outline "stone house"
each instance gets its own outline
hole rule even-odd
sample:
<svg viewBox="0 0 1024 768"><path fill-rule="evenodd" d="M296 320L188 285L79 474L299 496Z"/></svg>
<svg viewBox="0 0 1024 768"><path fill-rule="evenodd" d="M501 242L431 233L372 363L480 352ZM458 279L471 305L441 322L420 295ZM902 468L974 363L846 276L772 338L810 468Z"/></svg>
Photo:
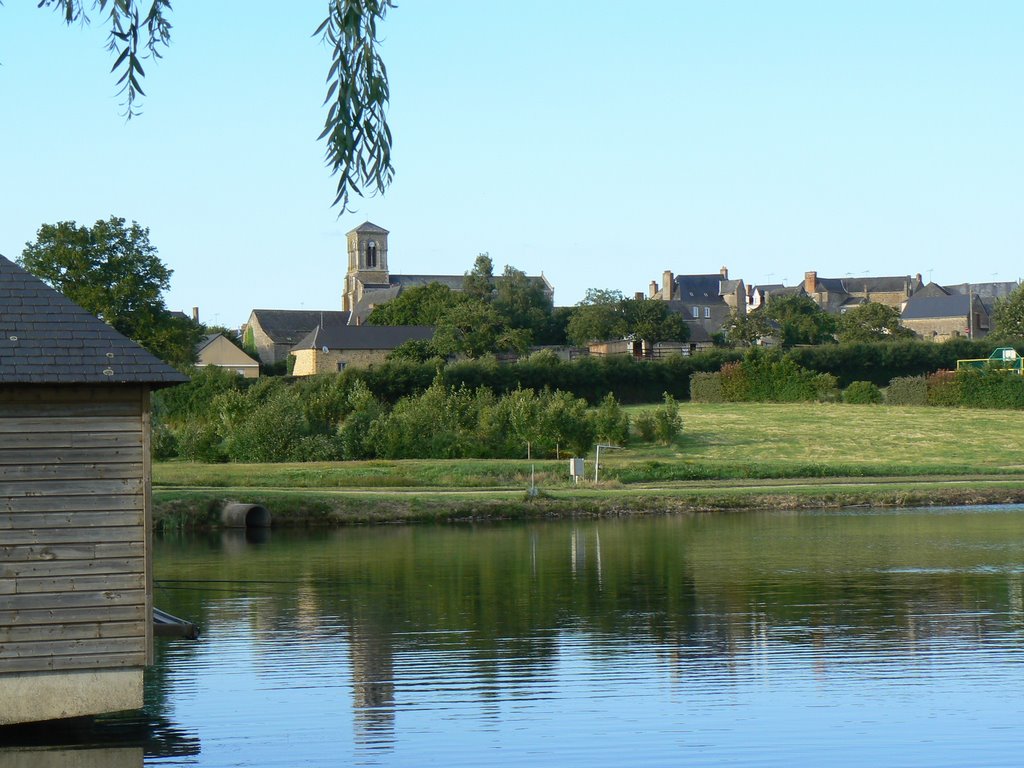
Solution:
<svg viewBox="0 0 1024 768"><path fill-rule="evenodd" d="M465 275L407 275L390 273L388 262L388 231L367 221L347 233L348 264L342 301L342 309L350 314L349 324L361 325L376 306L396 298L403 290L435 283L445 285L455 291L462 291ZM528 276L529 280L540 286L549 299L553 299L554 290L547 278L542 274L538 276ZM495 276L494 282L500 284L502 276Z"/></svg>
<svg viewBox="0 0 1024 768"><path fill-rule="evenodd" d="M748 296L743 280L730 280L727 268L723 266L718 274L675 275L669 269L663 272L661 285L651 280L648 292L649 299L669 302L670 309L682 315L691 327L691 339L696 337L695 326L699 326L709 336L719 332L732 315L746 315Z"/></svg>
<svg viewBox="0 0 1024 768"><path fill-rule="evenodd" d="M852 307L869 302L875 302L901 310L904 304L912 295L923 287L921 275L909 276L826 278L817 277L817 271L809 271L804 274L803 292L815 301L824 311L835 314L840 314Z"/></svg>
<svg viewBox="0 0 1024 768"><path fill-rule="evenodd" d="M0 259L0 541L0 725L94 715L143 707L143 670L152 660L154 632L151 548L150 391L186 381L186 377L7 259Z"/></svg>
<svg viewBox="0 0 1024 768"><path fill-rule="evenodd" d="M973 294L948 293L945 288L931 282L907 301L901 314L901 324L912 331L921 339L941 342L956 337L982 338L988 334L990 326L990 316L984 302Z"/></svg>
<svg viewBox="0 0 1024 768"><path fill-rule="evenodd" d="M259 362L240 349L221 333L213 333L205 336L196 347L196 367L212 366L224 368L232 371L245 378L259 378Z"/></svg>
<svg viewBox="0 0 1024 768"><path fill-rule="evenodd" d="M352 325L340 326L316 327L298 344L292 348L291 353L295 358L293 375L302 376L324 373L337 373L350 366L364 367L385 361L387 355L400 345L411 340L428 341L433 337L435 328L426 326L394 326Z"/></svg>
<svg viewBox="0 0 1024 768"><path fill-rule="evenodd" d="M348 312L323 310L283 310L253 309L243 329L243 342L246 349L254 352L264 364L273 364L286 359L292 348L317 327L333 327L347 325L351 316Z"/></svg>

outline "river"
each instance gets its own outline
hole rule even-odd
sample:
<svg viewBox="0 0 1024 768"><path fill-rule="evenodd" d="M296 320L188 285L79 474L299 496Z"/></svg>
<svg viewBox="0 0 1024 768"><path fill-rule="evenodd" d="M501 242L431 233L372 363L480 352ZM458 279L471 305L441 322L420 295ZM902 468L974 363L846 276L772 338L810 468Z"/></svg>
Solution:
<svg viewBox="0 0 1024 768"><path fill-rule="evenodd" d="M1020 765L1024 758L1024 507L801 511L478 525L366 527L320 532L223 533L159 538L155 550L157 606L201 624L200 640L161 640L148 678L146 716L105 720L87 735L64 735L70 746L97 745L121 753L126 765L251 766L706 766L941 766Z"/></svg>

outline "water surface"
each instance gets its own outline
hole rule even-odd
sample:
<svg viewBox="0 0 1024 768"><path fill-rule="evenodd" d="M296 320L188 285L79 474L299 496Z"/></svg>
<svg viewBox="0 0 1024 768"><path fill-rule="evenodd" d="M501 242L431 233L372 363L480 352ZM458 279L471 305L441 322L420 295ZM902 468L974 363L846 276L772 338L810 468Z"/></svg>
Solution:
<svg viewBox="0 0 1024 768"><path fill-rule="evenodd" d="M159 540L155 548L158 605L203 626L200 641L162 641L147 684L149 731L145 762L154 765L245 766L557 765L561 766L794 765L1020 765L1024 757L1024 509L1003 507L953 510L792 512L479 526L357 528L309 535L274 531L262 541L236 534Z"/></svg>

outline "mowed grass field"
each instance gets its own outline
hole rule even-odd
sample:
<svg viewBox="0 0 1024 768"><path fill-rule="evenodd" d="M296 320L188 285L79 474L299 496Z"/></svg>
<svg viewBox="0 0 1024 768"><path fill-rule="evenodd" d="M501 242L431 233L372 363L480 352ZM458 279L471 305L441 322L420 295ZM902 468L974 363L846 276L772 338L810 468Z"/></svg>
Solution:
<svg viewBox="0 0 1024 768"><path fill-rule="evenodd" d="M627 487L748 479L875 477L915 477L963 475L1024 475L1024 412L1009 411L826 404L684 404L679 407L684 425L680 438L670 446L634 442L618 450L601 450L601 485ZM237 464L204 465L179 462L156 463L152 471L156 488L212 488L465 489L521 489L531 481L544 488L570 487L567 461L546 457L528 459L519 459L497 460L415 460L253 465ZM593 479L593 451L587 458L588 479Z"/></svg>

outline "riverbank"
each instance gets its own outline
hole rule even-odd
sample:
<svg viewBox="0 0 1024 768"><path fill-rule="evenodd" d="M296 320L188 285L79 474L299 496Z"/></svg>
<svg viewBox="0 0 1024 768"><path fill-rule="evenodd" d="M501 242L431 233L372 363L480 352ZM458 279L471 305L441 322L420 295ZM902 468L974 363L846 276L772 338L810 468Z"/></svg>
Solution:
<svg viewBox="0 0 1024 768"><path fill-rule="evenodd" d="M221 509L228 502L256 503L269 509L275 527L325 527L406 522L462 522L657 514L698 513L761 509L768 510L827 508L864 506L903 507L1024 503L1024 478L975 476L936 479L845 478L749 484L691 484L668 487L645 487L542 490L533 495L522 489L484 490L400 489L344 490L264 488L203 488L159 489L154 492L154 525L159 530L219 528Z"/></svg>
<svg viewBox="0 0 1024 768"><path fill-rule="evenodd" d="M168 528L216 528L224 501L258 503L268 507L277 525L322 526L384 522L543 518L547 517L696 512L737 509L788 509L852 506L918 506L1024 502L1024 412L949 408L867 406L840 404L685 404L680 407L684 432L671 446L640 443L601 453L597 484L592 453L586 463L586 479L577 486L569 476L567 460L533 459L382 460L283 464L233 464L155 463L153 472L156 524ZM526 492L532 485L539 490L534 497Z"/></svg>

